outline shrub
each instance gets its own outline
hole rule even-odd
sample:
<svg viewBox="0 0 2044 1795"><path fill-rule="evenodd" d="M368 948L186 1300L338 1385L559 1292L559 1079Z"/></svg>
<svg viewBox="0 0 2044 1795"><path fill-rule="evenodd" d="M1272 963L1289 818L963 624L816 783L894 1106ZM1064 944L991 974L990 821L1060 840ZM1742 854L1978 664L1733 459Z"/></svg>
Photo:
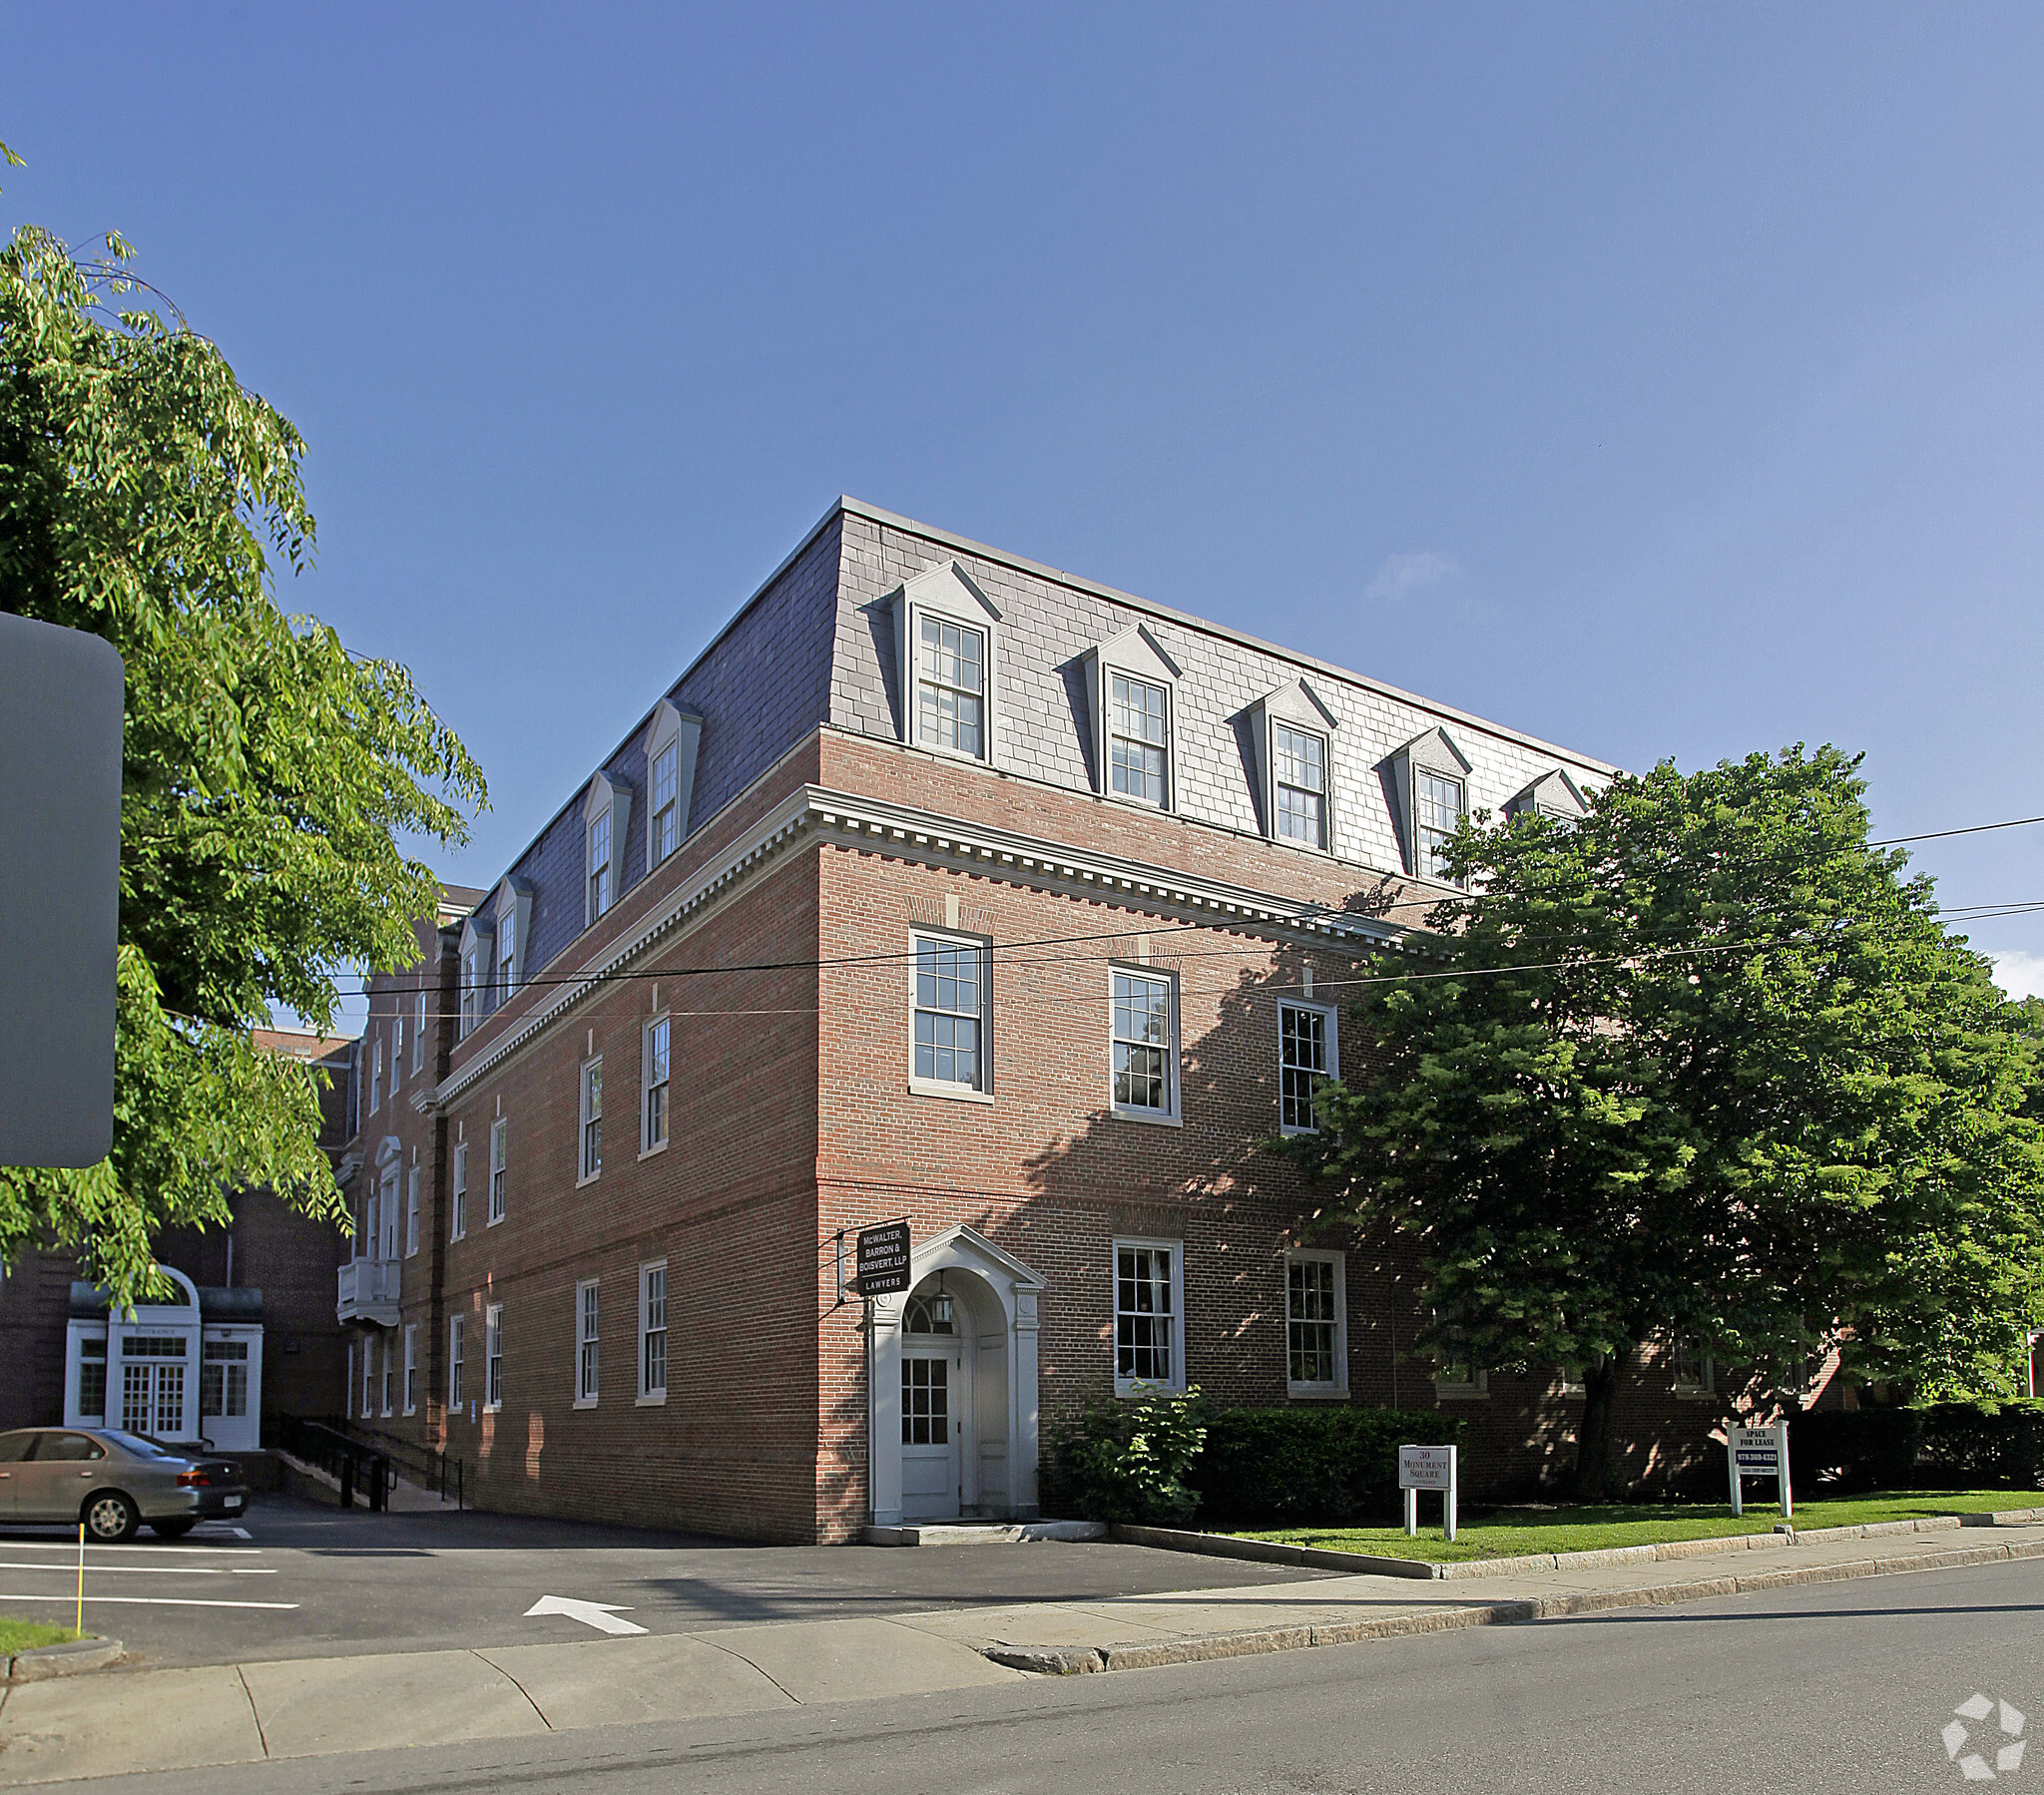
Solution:
<svg viewBox="0 0 2044 1795"><path fill-rule="evenodd" d="M1158 1391L1111 1403L1097 1402L1053 1432L1041 1484L1043 1513L1101 1522L1182 1525L1191 1519L1199 1500L1187 1482L1187 1473L1206 1437L1206 1408L1196 1387L1181 1395Z"/></svg>
<svg viewBox="0 0 2044 1795"><path fill-rule="evenodd" d="M1788 1432L1791 1482L1798 1499L1814 1499L1820 1490L1842 1494L1877 1489L1905 1488L1915 1481L1914 1470L1925 1425L1922 1410L1895 1408L1851 1411L1815 1411L1790 1416Z"/></svg>
<svg viewBox="0 0 2044 1795"><path fill-rule="evenodd" d="M1922 1438L1915 1480L1921 1486L1952 1488L2004 1488L2034 1491L2044 1487L2044 1400L1977 1400L1933 1403L1921 1408Z"/></svg>
<svg viewBox="0 0 2044 1795"><path fill-rule="evenodd" d="M1459 1418L1376 1409L1334 1406L1227 1410L1212 1417L1203 1450L1191 1468L1190 1481L1200 1497L1200 1518L1204 1525L1341 1525L1367 1521L1393 1522L1398 1518L1397 1449L1400 1443L1461 1444L1465 1426Z"/></svg>

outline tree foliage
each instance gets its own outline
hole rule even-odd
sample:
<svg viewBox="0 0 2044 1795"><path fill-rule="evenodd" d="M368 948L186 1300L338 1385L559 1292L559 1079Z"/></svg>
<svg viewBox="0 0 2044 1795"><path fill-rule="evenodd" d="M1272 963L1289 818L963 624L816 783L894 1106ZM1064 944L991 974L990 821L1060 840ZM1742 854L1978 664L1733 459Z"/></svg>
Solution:
<svg viewBox="0 0 2044 1795"><path fill-rule="evenodd" d="M1599 1494L1612 1479L1611 1414L1619 1378L1642 1344L1690 1339L1719 1360L1792 1387L1809 1356L1835 1345L1855 1367L1932 1388L1993 1388L2004 1379L2044 1287L2044 1143L2027 1111L2038 1053L1992 984L1987 963L1939 923L1928 880L1906 877L1904 854L1871 847L1856 759L1797 748L1681 776L1672 765L1613 780L1575 825L1540 817L1466 821L1449 854L1468 891L1431 912L1435 957L1387 956L1357 1007L1354 1036L1367 1072L1318 1094L1321 1133L1287 1142L1351 1218L1386 1222L1418 1241L1434 1322L1420 1344L1506 1370L1581 1366L1589 1399L1579 1438L1579 1491Z"/></svg>
<svg viewBox="0 0 2044 1795"><path fill-rule="evenodd" d="M22 226L0 252L0 604L11 612L104 636L126 661L115 1136L109 1159L82 1172L0 1168L0 1258L47 1244L70 1249L124 1297L152 1277L151 1239L164 1227L225 1221L235 1188L269 1183L315 1214L337 1213L340 1198L318 1144L318 1073L256 1051L248 1034L281 1005L324 1032L333 1025L340 965L401 966L417 956L411 919L434 910L439 892L430 868L400 851L404 836L457 844L486 793L480 771L397 664L351 657L331 629L278 608L272 576L307 566L315 531L299 475L304 443L286 418L242 385L214 343L148 303L119 236L89 260L37 226Z"/></svg>

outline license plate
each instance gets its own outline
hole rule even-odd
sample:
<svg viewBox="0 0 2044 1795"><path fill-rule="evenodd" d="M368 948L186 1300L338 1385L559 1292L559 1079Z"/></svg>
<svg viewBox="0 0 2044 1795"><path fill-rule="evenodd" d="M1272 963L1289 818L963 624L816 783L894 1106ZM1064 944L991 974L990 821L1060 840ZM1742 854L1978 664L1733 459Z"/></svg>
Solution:
<svg viewBox="0 0 2044 1795"><path fill-rule="evenodd" d="M243 1498L236 1496L226 1498L224 1504L225 1508L231 1511L240 1509L243 1505Z"/></svg>

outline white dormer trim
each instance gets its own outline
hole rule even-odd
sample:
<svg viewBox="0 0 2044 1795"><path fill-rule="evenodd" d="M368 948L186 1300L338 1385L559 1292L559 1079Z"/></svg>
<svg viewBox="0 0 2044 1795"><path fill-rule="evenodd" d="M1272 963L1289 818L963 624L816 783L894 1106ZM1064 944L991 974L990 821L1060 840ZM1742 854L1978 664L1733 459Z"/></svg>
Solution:
<svg viewBox="0 0 2044 1795"><path fill-rule="evenodd" d="M374 1158L374 1164L379 1171L383 1171L402 1155L402 1143L398 1136L387 1133L379 1142Z"/></svg>
<svg viewBox="0 0 2044 1795"><path fill-rule="evenodd" d="M497 1002L499 1006L524 983L528 961L528 937L533 897L529 882L508 874L496 889L491 905L491 915L495 924L493 950L493 977L501 967L501 947L504 923L508 920L512 927L512 956L509 988L498 990Z"/></svg>
<svg viewBox="0 0 2044 1795"><path fill-rule="evenodd" d="M482 917L479 909L464 919L458 942L457 981L460 1035L465 1036L479 1026L488 1013L486 1000L494 970L494 928L491 919Z"/></svg>
<svg viewBox="0 0 2044 1795"><path fill-rule="evenodd" d="M609 851L609 898L605 909L614 908L622 896L626 841L632 792L631 785L600 770L592 776L583 808L584 856L583 887L586 928L597 922L591 879L597 868L591 859L592 832L596 822L608 811L610 818Z"/></svg>
<svg viewBox="0 0 2044 1795"><path fill-rule="evenodd" d="M1583 789L1565 768L1555 767L1537 777L1505 803L1504 809L1507 815L1543 815L1573 820L1588 813L1588 798Z"/></svg>
<svg viewBox="0 0 2044 1795"><path fill-rule="evenodd" d="M1272 730L1274 723L1281 723L1318 737L1322 745L1324 782L1322 795L1323 838L1317 845L1319 852L1337 853L1337 822L1334 794L1334 745L1340 720L1305 680L1293 678L1256 699L1247 712L1252 734L1258 786L1256 796L1260 823L1266 838L1294 848L1314 846L1278 833L1276 756Z"/></svg>
<svg viewBox="0 0 2044 1795"><path fill-rule="evenodd" d="M897 686L900 698L899 735L903 742L953 757L990 765L996 764L995 746L999 738L998 678L1000 610L955 560L907 581L889 597L895 628ZM978 755L922 739L918 732L918 649L922 619L926 614L979 632L984 644L981 749Z"/></svg>
<svg viewBox="0 0 2044 1795"><path fill-rule="evenodd" d="M674 850L678 850L689 834L692 795L704 718L692 712L682 712L671 700L663 699L656 707L645 738L646 784L649 805L646 834L646 872L650 873L659 862L655 859L658 796L654 772L656 759L672 742L677 745L676 761Z"/></svg>
<svg viewBox="0 0 2044 1795"><path fill-rule="evenodd" d="M1462 781L1464 814L1476 808L1470 785L1473 763L1443 726L1433 725L1401 746L1389 759L1393 788L1401 814L1398 818L1399 841L1407 873L1442 883L1423 867L1419 844L1417 779L1420 772L1427 771Z"/></svg>
<svg viewBox="0 0 2044 1795"><path fill-rule="evenodd" d="M1133 624L1089 650L1084 658L1093 736L1096 789L1102 796L1173 814L1180 809L1181 770L1180 749L1181 739L1179 689L1182 671L1143 624ZM1164 687L1167 695L1164 792L1161 806L1114 791L1111 764L1111 711L1112 677L1116 673Z"/></svg>

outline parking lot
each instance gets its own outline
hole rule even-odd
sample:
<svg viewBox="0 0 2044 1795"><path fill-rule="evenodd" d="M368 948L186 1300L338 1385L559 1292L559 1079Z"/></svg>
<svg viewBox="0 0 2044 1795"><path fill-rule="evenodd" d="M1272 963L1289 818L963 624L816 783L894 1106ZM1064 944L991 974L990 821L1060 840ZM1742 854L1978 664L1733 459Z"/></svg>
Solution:
<svg viewBox="0 0 2044 1795"><path fill-rule="evenodd" d="M671 1534L485 1514L370 1515L269 1495L257 1498L242 1524L207 1523L176 1545L149 1540L86 1548L86 1627L121 1638L144 1664L191 1665L374 1650L423 1650L598 1638L600 1632L573 1612L527 1613L547 1598L593 1606L627 1626L661 1634L775 1621L861 1617L1028 1600L1074 1600L1190 1588L1288 1583L1322 1574L1104 1543L932 1548L763 1547ZM53 1528L0 1531L0 1612L68 1621L76 1577L77 1543Z"/></svg>

